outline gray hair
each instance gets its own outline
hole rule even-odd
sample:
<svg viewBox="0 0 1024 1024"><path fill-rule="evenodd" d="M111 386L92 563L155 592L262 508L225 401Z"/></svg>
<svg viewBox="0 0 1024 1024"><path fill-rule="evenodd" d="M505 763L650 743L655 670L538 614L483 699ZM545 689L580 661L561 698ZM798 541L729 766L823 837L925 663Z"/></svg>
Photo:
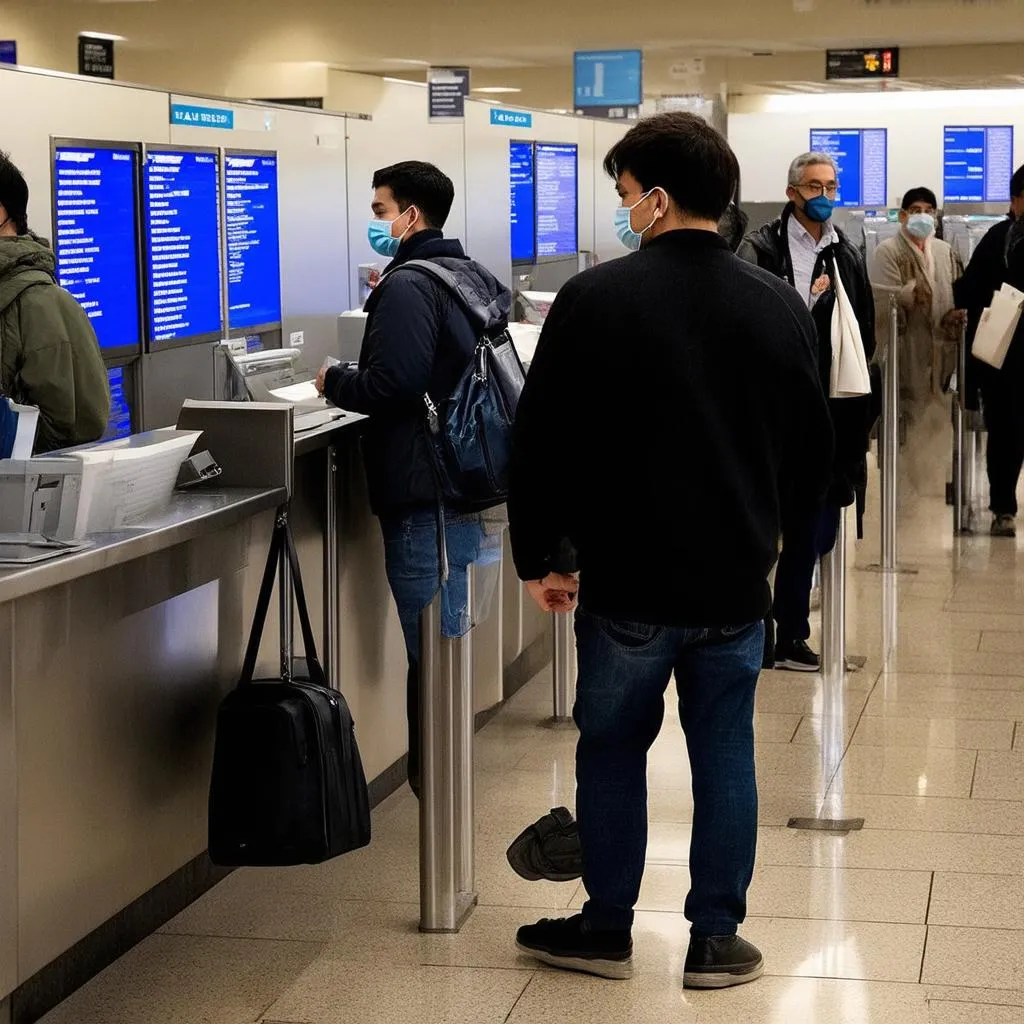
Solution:
<svg viewBox="0 0 1024 1024"><path fill-rule="evenodd" d="M790 166L788 174L788 185L796 187L801 184L804 170L810 166L822 164L831 166L836 177L838 177L838 167L834 158L828 154L816 151L812 151L798 156Z"/></svg>

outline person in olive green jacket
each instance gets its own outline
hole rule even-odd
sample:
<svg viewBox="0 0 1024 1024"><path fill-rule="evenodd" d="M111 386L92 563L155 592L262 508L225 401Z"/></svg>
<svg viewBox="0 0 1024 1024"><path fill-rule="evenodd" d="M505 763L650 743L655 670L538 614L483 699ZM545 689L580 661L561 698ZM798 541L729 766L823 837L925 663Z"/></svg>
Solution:
<svg viewBox="0 0 1024 1024"><path fill-rule="evenodd" d="M29 232L27 222L28 189L24 176L5 154L0 153L0 394L22 404L38 407L40 414L35 450L39 453L97 440L104 434L108 423L110 400L107 377L98 342L88 316L71 295L56 284L54 253L46 242Z"/></svg>

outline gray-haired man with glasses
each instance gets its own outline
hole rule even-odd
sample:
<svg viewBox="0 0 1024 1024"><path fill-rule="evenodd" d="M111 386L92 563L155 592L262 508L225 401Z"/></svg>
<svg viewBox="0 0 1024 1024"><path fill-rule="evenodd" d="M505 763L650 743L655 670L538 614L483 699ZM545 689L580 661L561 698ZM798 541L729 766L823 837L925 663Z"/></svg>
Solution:
<svg viewBox="0 0 1024 1024"><path fill-rule="evenodd" d="M838 274L856 315L868 361L874 353L874 303L862 254L831 221L839 193L838 167L831 155L812 151L796 158L790 166L786 194L789 201L778 220L747 236L737 255L785 280L795 288L808 307L817 328L819 365L823 387L828 395L832 353L832 315L836 300L835 278ZM875 409L870 397L829 400L837 442L831 488L819 515L813 521L783 523L783 546L777 569L772 617L777 630L772 643L772 621L767 622L765 666L816 673L821 659L809 646L810 593L816 559L834 547L840 509L853 504L866 485L866 452Z"/></svg>

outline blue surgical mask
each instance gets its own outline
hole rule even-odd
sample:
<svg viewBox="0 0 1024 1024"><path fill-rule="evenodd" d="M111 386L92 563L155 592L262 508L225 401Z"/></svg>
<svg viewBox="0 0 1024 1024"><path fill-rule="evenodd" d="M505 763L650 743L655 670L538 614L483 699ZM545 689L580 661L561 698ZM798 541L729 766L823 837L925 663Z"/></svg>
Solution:
<svg viewBox="0 0 1024 1024"><path fill-rule="evenodd" d="M644 234L651 229L658 219L657 214L642 232L633 231L631 219L632 212L652 194L659 189L655 187L643 195L638 202L629 207L620 207L615 210L614 217L614 226L617 237L626 248L632 251L637 251L641 246Z"/></svg>
<svg viewBox="0 0 1024 1024"><path fill-rule="evenodd" d="M920 240L926 239L934 233L936 228L936 224L934 216L926 213L916 213L909 216L906 223L906 227L909 234Z"/></svg>
<svg viewBox="0 0 1024 1024"><path fill-rule="evenodd" d="M831 217L835 207L835 201L824 194L806 201L804 207L804 211L811 220L818 223L826 223Z"/></svg>
<svg viewBox="0 0 1024 1024"><path fill-rule="evenodd" d="M399 237L393 237L393 225L413 207L409 207L403 214L391 221L371 219L368 225L368 241L375 253L390 259L395 256L402 242L412 227L411 223Z"/></svg>

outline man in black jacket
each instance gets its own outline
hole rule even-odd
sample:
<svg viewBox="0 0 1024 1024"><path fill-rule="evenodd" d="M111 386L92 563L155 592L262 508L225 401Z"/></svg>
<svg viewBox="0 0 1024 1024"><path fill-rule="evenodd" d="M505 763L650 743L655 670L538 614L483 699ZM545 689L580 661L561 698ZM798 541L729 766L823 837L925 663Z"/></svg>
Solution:
<svg viewBox="0 0 1024 1024"><path fill-rule="evenodd" d="M456 260L459 276L469 280L484 306L492 303L508 315L512 296L485 268L468 259L459 241L445 239L442 231L454 200L454 184L438 168L423 162L404 162L375 172L368 238L376 253L393 259L365 306L368 317L359 363L330 368L317 379L320 390L338 407L370 416L362 446L372 509L380 520L385 548L386 571L403 630L408 659L407 704L409 735L409 782L416 793L419 789L419 662L421 613L438 591L440 578L438 493L426 433L426 394L435 404L449 397L473 359L478 336L451 292L429 275L405 265L414 260ZM447 636L460 636L467 630L467 564L500 558L500 528L481 514L445 508L445 536L451 574L442 589L442 628Z"/></svg>
<svg viewBox="0 0 1024 1024"><path fill-rule="evenodd" d="M735 190L738 162L724 138L698 116L671 112L640 122L607 154L606 167L622 199L615 222L620 239L637 253L584 272L562 287L547 319L517 412L509 506L511 537L517 572L543 609L567 612L574 607L578 580L564 573L566 541L575 551L579 569L577 724L577 811L588 902L580 916L520 928L518 948L554 965L620 979L631 975L631 925L644 867L647 836L646 760L663 720L665 691L674 673L691 767L694 808L687 915L693 927L683 983L692 987L724 987L756 979L764 968L760 952L737 936L754 864L757 824L752 708L763 648L763 619L770 602L767 578L776 557L781 513L807 516L823 495L832 454L831 426L816 367L812 318L791 288L734 256L716 228Z"/></svg>
<svg viewBox="0 0 1024 1024"><path fill-rule="evenodd" d="M789 171L787 193L789 200L779 219L747 237L738 255L791 284L810 311L815 325L820 380L827 395L832 365L832 318L836 301L835 276L838 272L855 313L867 361L873 356L875 345L874 302L862 254L831 221L839 186L835 161L825 153L807 153L794 160ZM818 655L808 646L810 602L814 568L818 558L834 546L841 508L852 505L866 484L866 455L873 415L871 397L829 399L835 434L835 456L828 494L821 509L804 520L786 519L783 524L783 546L776 574L773 616L778 629L774 644L766 644L766 665L797 671L817 672L821 664Z"/></svg>
<svg viewBox="0 0 1024 1024"><path fill-rule="evenodd" d="M985 423L988 434L987 467L990 486L991 533L995 536L1014 537L1016 533L1015 520L1018 510L1016 493L1024 458L1024 325L1022 321L1000 370L973 359L970 367L980 386L983 399ZM994 295L1005 282L1024 291L1024 169L1022 165L1011 179L1011 209L1006 220L994 226L979 243L963 275L953 286L957 307L968 311L968 343L972 346L982 311L991 304Z"/></svg>

